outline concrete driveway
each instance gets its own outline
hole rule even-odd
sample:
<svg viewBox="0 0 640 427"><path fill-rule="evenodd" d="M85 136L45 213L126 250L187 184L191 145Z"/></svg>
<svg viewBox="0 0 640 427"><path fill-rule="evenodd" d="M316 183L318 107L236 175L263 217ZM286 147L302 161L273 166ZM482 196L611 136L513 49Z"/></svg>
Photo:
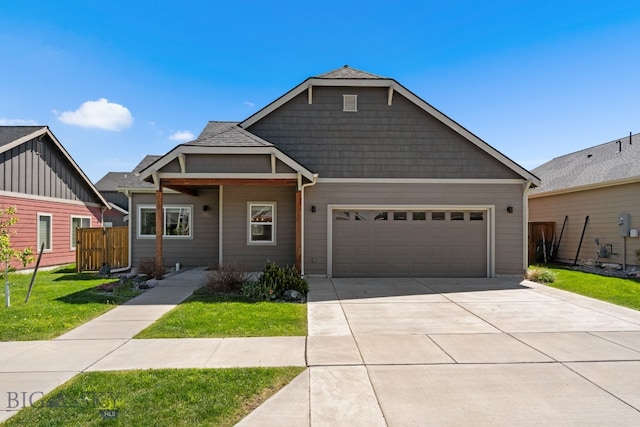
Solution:
<svg viewBox="0 0 640 427"><path fill-rule="evenodd" d="M311 425L386 426L461 425L640 425L640 312L605 303L518 279L312 279L308 305L309 335L307 342L307 371L243 421L243 425ZM308 392L310 400L299 399Z"/></svg>

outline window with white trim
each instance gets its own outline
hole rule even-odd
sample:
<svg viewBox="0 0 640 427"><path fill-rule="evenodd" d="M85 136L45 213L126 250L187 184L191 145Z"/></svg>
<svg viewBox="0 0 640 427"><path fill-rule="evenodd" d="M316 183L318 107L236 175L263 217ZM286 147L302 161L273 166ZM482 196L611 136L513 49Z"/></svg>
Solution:
<svg viewBox="0 0 640 427"><path fill-rule="evenodd" d="M77 239L77 228L89 228L91 225L91 217L75 216L71 216L70 244L71 249L74 250L76 249Z"/></svg>
<svg viewBox="0 0 640 427"><path fill-rule="evenodd" d="M178 238L192 238L192 206L163 206L164 220L164 224L163 237ZM155 206L143 206L138 207L138 237L155 237L156 229L156 211Z"/></svg>
<svg viewBox="0 0 640 427"><path fill-rule="evenodd" d="M52 251L52 214L44 213L38 213L38 234L37 238L38 244L37 251L39 252L42 247L43 251Z"/></svg>
<svg viewBox="0 0 640 427"><path fill-rule="evenodd" d="M248 203L248 216L249 220L248 229L248 244L275 244L276 228L275 222L276 214L276 205L274 201L269 203Z"/></svg>

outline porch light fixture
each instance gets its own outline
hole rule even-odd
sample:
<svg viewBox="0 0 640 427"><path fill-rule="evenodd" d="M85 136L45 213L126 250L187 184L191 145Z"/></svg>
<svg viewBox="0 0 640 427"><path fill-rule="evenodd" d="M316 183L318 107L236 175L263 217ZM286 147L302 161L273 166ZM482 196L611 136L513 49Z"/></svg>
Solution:
<svg viewBox="0 0 640 427"><path fill-rule="evenodd" d="M311 212L315 213L316 211L316 205L312 205L311 208Z"/></svg>
<svg viewBox="0 0 640 427"><path fill-rule="evenodd" d="M513 213L514 208L512 207L514 206L508 206L506 210L509 214Z"/></svg>
<svg viewBox="0 0 640 427"><path fill-rule="evenodd" d="M203 211L205 211L205 212L209 210L209 206L207 205L203 205Z"/></svg>

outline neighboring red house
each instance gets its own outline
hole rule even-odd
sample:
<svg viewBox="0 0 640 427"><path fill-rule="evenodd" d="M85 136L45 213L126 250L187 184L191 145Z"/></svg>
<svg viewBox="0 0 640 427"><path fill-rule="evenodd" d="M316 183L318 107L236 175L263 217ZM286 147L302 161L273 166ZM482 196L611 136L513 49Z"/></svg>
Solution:
<svg viewBox="0 0 640 427"><path fill-rule="evenodd" d="M36 255L44 247L40 266L51 266L71 263L75 262L76 228L83 227L102 227L104 210L109 209L107 202L63 147L47 126L0 126L0 208L17 207L18 222L15 226L16 234L12 236L12 247L19 249L31 247ZM33 267L34 263L26 267ZM23 266L13 265L18 268Z"/></svg>

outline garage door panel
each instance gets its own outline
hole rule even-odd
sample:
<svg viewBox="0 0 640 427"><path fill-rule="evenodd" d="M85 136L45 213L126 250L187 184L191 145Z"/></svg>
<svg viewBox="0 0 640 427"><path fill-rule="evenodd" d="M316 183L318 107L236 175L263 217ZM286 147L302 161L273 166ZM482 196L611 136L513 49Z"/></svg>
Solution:
<svg viewBox="0 0 640 427"><path fill-rule="evenodd" d="M457 277L487 277L487 213L476 214L474 218L481 220L471 220L472 216L469 211L459 211L454 214L449 212L438 212L432 216L430 211L416 215L420 220L415 220L412 212L391 210L385 211L342 211L333 217L333 275L337 277L392 277L396 276ZM445 220L432 220L443 216ZM463 220L450 220L453 218L460 218Z"/></svg>

